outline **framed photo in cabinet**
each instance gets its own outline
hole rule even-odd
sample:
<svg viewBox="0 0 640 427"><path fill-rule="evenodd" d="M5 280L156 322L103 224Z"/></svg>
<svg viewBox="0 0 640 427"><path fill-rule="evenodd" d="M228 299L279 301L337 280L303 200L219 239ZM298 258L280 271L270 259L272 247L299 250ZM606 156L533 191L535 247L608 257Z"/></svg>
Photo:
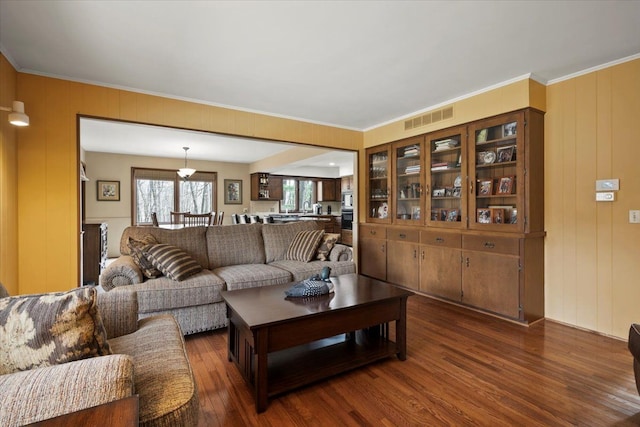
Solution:
<svg viewBox="0 0 640 427"><path fill-rule="evenodd" d="M505 147L501 147L497 148L497 161L498 163L507 162L514 160L513 156L514 154L515 146L509 146Z"/></svg>
<svg viewBox="0 0 640 427"><path fill-rule="evenodd" d="M491 222L491 211L490 209L480 208L481 209L477 209L477 222L483 224L490 224Z"/></svg>
<svg viewBox="0 0 640 427"><path fill-rule="evenodd" d="M452 197L461 197L461 187L454 187L452 191Z"/></svg>
<svg viewBox="0 0 640 427"><path fill-rule="evenodd" d="M486 179L482 180L478 180L478 195L483 196L488 196L492 195L493 180L491 179Z"/></svg>
<svg viewBox="0 0 640 427"><path fill-rule="evenodd" d="M491 222L494 223L499 224L503 224L505 221L505 210L501 208L492 208L491 211Z"/></svg>
<svg viewBox="0 0 640 427"><path fill-rule="evenodd" d="M512 176L508 176L506 177L501 177L499 180L498 188L497 189L496 194L505 195L507 195L512 194L514 177Z"/></svg>
<svg viewBox="0 0 640 427"><path fill-rule="evenodd" d="M438 221L439 219L439 210L437 209L432 209L431 212L431 221Z"/></svg>
<svg viewBox="0 0 640 427"><path fill-rule="evenodd" d="M485 128L478 131L476 138L476 142L479 143L486 142L488 133L488 129Z"/></svg>
<svg viewBox="0 0 640 427"><path fill-rule="evenodd" d="M439 209L439 213L438 218L439 221L446 221L449 211L446 209Z"/></svg>
<svg viewBox="0 0 640 427"><path fill-rule="evenodd" d="M446 221L452 222L456 222L458 219L459 213L458 209L452 209L450 210L449 210L446 217Z"/></svg>
<svg viewBox="0 0 640 427"><path fill-rule="evenodd" d="M511 210L511 213L509 223L512 224L517 224L517 208L516 210L515 208Z"/></svg>
<svg viewBox="0 0 640 427"><path fill-rule="evenodd" d="M503 137L507 137L516 135L516 132L517 122L512 122L503 125Z"/></svg>

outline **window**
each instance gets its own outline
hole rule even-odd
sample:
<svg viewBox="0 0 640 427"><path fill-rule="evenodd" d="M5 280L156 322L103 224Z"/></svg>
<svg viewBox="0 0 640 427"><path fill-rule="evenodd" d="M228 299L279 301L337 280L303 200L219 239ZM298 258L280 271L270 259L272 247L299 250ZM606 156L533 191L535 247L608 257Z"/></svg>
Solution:
<svg viewBox="0 0 640 427"><path fill-rule="evenodd" d="M137 168L132 168L132 203L133 209L132 218L135 225L151 224L151 213L156 212L159 223L170 223L170 211L178 211L196 213L208 213L216 210L215 202L216 180L217 174L213 172L197 172L185 182L172 170Z"/></svg>
<svg viewBox="0 0 640 427"><path fill-rule="evenodd" d="M281 201L280 207L281 211L289 212L304 211L310 211L313 205L316 201L316 184L314 180L304 179L286 178L282 180L283 192L283 198Z"/></svg>

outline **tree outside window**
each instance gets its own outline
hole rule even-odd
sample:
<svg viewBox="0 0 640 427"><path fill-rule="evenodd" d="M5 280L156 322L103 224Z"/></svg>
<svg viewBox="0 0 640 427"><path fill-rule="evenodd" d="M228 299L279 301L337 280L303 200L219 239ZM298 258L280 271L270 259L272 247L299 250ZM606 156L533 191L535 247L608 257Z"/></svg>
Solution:
<svg viewBox="0 0 640 427"><path fill-rule="evenodd" d="M134 225L152 224L151 215L155 211L159 223L170 223L170 212L175 211L198 213L208 213L216 210L215 197L216 180L217 174L213 172L197 172L187 181L182 180L173 170L166 170L139 168L132 168L133 176L132 186L133 212Z"/></svg>
<svg viewBox="0 0 640 427"><path fill-rule="evenodd" d="M283 192L283 198L280 204L280 210L287 212L310 211L312 206L316 201L316 184L314 180L304 179L287 178L282 180Z"/></svg>

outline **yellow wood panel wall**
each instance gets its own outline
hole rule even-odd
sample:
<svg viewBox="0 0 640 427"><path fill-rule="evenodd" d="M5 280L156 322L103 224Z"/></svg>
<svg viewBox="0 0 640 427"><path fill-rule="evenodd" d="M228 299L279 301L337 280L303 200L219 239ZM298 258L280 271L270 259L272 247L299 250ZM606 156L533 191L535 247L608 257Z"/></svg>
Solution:
<svg viewBox="0 0 640 427"><path fill-rule="evenodd" d="M70 289L78 285L78 271L79 207L77 114L168 126L341 148L358 149L363 145L361 132L232 110L171 99L22 73L17 73L17 95L25 104L32 123L18 137L17 164L18 217L18 289L20 294Z"/></svg>
<svg viewBox="0 0 640 427"><path fill-rule="evenodd" d="M640 174L638 166L640 139L636 128L640 110L640 60L635 60L551 85L547 89L547 113L545 117L545 226L547 231L545 268L546 316L563 322L623 338L627 336L630 323L640 321L640 287L638 281L640 274L640 224L628 224L628 210L640 208ZM595 180L619 177L620 186L615 203L595 202Z"/></svg>
<svg viewBox="0 0 640 427"><path fill-rule="evenodd" d="M0 281L12 295L18 293L18 272L17 253L18 249L17 224L18 220L17 211L17 189L16 185L17 167L16 141L18 132L24 131L8 123L7 112L0 112ZM13 102L16 98L16 86L17 74L13 66L0 54L0 106L11 107Z"/></svg>

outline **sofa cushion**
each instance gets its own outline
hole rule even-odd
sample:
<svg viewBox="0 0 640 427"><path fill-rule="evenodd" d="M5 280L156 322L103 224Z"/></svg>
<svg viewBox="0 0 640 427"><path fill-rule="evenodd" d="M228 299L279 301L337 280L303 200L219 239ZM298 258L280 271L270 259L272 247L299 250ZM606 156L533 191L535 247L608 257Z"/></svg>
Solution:
<svg viewBox="0 0 640 427"><path fill-rule="evenodd" d="M202 267L191 257L184 251L180 248L169 244L159 244L155 245L148 245L143 250L144 255L148 257L156 268L160 270L165 276L177 281L181 281L201 271Z"/></svg>
<svg viewBox="0 0 640 427"><path fill-rule="evenodd" d="M222 301L220 293L224 288L224 280L209 270L203 269L202 271L181 282L177 282L167 277L161 277L130 286L117 288L113 291L137 292L138 308L138 313L152 313L186 307L208 304Z"/></svg>
<svg viewBox="0 0 640 427"><path fill-rule="evenodd" d="M316 253L315 259L322 261L325 261L329 259L329 255L332 249L335 245L340 237L340 234L334 233L326 233L322 235L322 239Z"/></svg>
<svg viewBox="0 0 640 427"><path fill-rule="evenodd" d="M286 260L281 260L268 264L271 266L276 267L289 272L292 276L292 281L298 281L306 279L315 274L320 274L323 268L327 266L331 268L331 276L335 276L345 274L355 273L355 264L351 261L342 262L324 261L315 260L310 262L305 262Z"/></svg>
<svg viewBox="0 0 640 427"><path fill-rule="evenodd" d="M139 425L173 426L175 425L196 426L198 422L199 409L196 385L184 345L184 341L175 319L167 314L139 320L139 328L136 332L110 340L114 353L126 354L132 357L135 368L134 373L135 390L139 397Z"/></svg>
<svg viewBox="0 0 640 427"><path fill-rule="evenodd" d="M133 260L140 269L143 275L147 278L155 278L161 276L162 272L155 267L151 261L145 254L144 252L147 247L159 243L152 235L149 234L144 236L139 240L129 236L127 245L130 251Z"/></svg>
<svg viewBox="0 0 640 427"><path fill-rule="evenodd" d="M49 366L111 353L102 321L96 307L96 289L92 287L84 287L65 292L8 297L0 299L0 366L0 375L40 367Z"/></svg>
<svg viewBox="0 0 640 427"><path fill-rule="evenodd" d="M131 226L124 229L120 242L120 251L122 255L131 255L131 252L127 245L129 236L139 240L146 235L152 235L160 243L166 243L180 248L199 263L205 269L209 264L207 253L207 244L205 236L208 226L187 227L173 230L146 226Z"/></svg>
<svg viewBox="0 0 640 427"><path fill-rule="evenodd" d="M210 269L226 266L244 264L264 264L265 260L264 245L261 230L262 224L258 223L254 224L242 224L220 227L210 227L207 231L206 237Z"/></svg>
<svg viewBox="0 0 640 427"><path fill-rule="evenodd" d="M214 273L224 279L226 283L227 290L232 290L274 285L290 283L292 279L291 275L288 271L264 264L247 264L243 265L227 266L215 269Z"/></svg>
<svg viewBox="0 0 640 427"><path fill-rule="evenodd" d="M306 220L284 224L262 224L262 232L264 243L265 256L266 258L265 262L270 263L277 260L283 260L291 242L299 231L310 230L318 230L320 226L317 221Z"/></svg>
<svg viewBox="0 0 640 427"><path fill-rule="evenodd" d="M311 261L316 253L324 234L324 230L308 230L304 231L301 231L296 234L292 240L285 255L285 260L293 260L307 262Z"/></svg>

